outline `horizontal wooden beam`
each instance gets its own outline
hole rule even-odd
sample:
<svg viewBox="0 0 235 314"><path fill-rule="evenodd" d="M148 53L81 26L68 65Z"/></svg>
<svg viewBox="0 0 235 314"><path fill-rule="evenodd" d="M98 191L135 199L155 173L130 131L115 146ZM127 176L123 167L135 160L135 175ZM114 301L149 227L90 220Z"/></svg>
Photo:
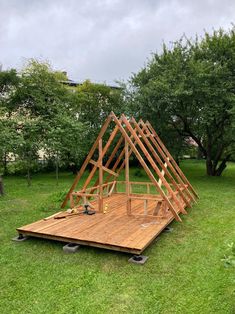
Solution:
<svg viewBox="0 0 235 314"><path fill-rule="evenodd" d="M161 196L151 197L149 195L147 196L143 196L131 195L130 193L130 198L133 199L145 200L158 201L163 201L163 198Z"/></svg>
<svg viewBox="0 0 235 314"><path fill-rule="evenodd" d="M148 181L145 182L145 181L140 182L136 181L131 181L128 183L135 185L148 185L155 186L152 182ZM124 184L127 182L125 181L117 181L118 185L120 183Z"/></svg>
<svg viewBox="0 0 235 314"><path fill-rule="evenodd" d="M87 189L79 191L77 192L81 192L88 191L86 192L90 191L93 191L99 188L99 185L94 186L89 188L85 188ZM105 187L109 185L111 185L116 181L110 181L110 182L102 184L102 187Z"/></svg>
<svg viewBox="0 0 235 314"><path fill-rule="evenodd" d="M85 193L81 192L73 192L70 194L74 195L85 196L96 196L100 195L98 194L92 193L94 194L83 192Z"/></svg>

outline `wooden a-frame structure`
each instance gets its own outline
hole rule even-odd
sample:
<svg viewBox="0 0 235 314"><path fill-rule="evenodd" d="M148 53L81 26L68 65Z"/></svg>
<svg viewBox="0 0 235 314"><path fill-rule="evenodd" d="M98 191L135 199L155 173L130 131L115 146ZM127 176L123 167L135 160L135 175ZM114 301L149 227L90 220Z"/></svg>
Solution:
<svg viewBox="0 0 235 314"><path fill-rule="evenodd" d="M99 134L74 181L62 205L63 209L69 201L70 209L53 215L17 229L20 235L37 237L91 246L137 254L141 254L145 249L173 219L181 221L180 214L186 214L186 208L191 206L198 196L193 188L149 122L141 120L137 123L134 118L128 119L123 115L118 119L113 112L108 117L101 129ZM129 172L129 159L133 153L148 176L149 181L140 182L130 181ZM77 191L77 186L83 174L86 176L82 188ZM125 170L125 181L119 181L121 170ZM92 170L86 171L90 163ZM98 172L98 178L94 181L96 172ZM109 135L108 140L105 135Z"/></svg>
<svg viewBox="0 0 235 314"><path fill-rule="evenodd" d="M137 123L133 117L128 120L124 114L118 119L115 114L111 112L101 129L99 134L72 185L61 207L64 208L70 199L70 207L73 208L79 204L88 205L88 200L92 198L97 197L98 212L104 212L104 198L109 196L113 193L118 193L117 185L124 184L125 188L126 204L126 211L128 215L132 214L131 202L135 199L143 200L144 215L151 215L148 211L148 201L156 201L156 206L152 212L152 215L157 216L161 211L161 215L170 211L176 220L181 221L179 213L186 214L186 207L191 207L191 203L196 201L198 196L194 189L165 146L149 122L145 122L141 120ZM129 157L134 154L150 179L150 182L130 182L129 175ZM75 191L77 185L89 164L94 165L80 191ZM146 187L146 193L132 193L132 185L139 185ZM103 138L105 133L112 122L114 122L114 127L105 145L103 143ZM104 158L105 158L111 145L115 138L119 136L120 132L120 136L114 148L104 164ZM88 189L88 186L95 174L97 170L99 175L93 186ZM124 167L125 169L125 181L118 181L119 174ZM93 155L98 148L98 160L93 160ZM116 159L115 158L123 144L124 146ZM104 173L109 174L104 181ZM151 194L150 190L156 190Z"/></svg>

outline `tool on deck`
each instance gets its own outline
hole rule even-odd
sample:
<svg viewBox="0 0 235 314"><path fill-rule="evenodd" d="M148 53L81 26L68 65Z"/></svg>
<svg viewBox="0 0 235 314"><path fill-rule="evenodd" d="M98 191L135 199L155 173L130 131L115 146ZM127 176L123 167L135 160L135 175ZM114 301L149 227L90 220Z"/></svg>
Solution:
<svg viewBox="0 0 235 314"><path fill-rule="evenodd" d="M82 205L84 209L83 214L88 215L92 215L96 213L94 210L88 210L90 209L88 208L93 208L94 209L94 207L89 203L84 204Z"/></svg>

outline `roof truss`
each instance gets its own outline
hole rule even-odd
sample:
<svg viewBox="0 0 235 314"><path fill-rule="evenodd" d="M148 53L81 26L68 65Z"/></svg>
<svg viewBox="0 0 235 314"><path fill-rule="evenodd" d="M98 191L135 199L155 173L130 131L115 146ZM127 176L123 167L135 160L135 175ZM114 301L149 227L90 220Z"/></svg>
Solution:
<svg viewBox="0 0 235 314"><path fill-rule="evenodd" d="M178 213L187 213L185 207L191 207L191 202L195 202L198 195L161 140L149 122L141 120L137 122L133 117L129 120L124 114L119 118L112 112L111 112L101 129L99 134L84 162L71 187L61 207L65 207L69 198L74 206L72 198L75 192L77 202L83 197L89 198L95 195L98 197L99 211L103 210L103 188L107 186L111 194L115 188L115 183L123 168L125 171L125 191L127 199L127 214L131 214L131 195L129 175L129 157L134 154L145 171L151 182L158 192L165 205L172 213L175 219L182 221ZM74 192L89 163L93 165L92 169L83 184L82 191ZM104 135L113 124L114 126L105 145L103 141ZM92 188L87 188L98 169L99 175ZM119 134L120 136L113 148L111 154L107 154L112 144ZM94 161L94 154L98 149L98 160ZM104 173L108 174L104 181ZM98 191L97 195L93 191ZM151 196L146 196L146 200Z"/></svg>

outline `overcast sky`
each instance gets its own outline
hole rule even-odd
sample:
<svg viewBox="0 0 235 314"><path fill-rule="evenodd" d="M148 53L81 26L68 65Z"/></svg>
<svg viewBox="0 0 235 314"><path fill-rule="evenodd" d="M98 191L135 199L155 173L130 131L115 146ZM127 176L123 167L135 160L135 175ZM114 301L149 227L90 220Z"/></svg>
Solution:
<svg viewBox="0 0 235 314"><path fill-rule="evenodd" d="M66 70L70 78L79 81L87 79L97 82L103 82L112 83L116 80L127 80L133 72L137 72L145 63L152 52L161 51L162 41L168 43L180 38L183 32L189 37L202 34L204 29L210 32L215 28L221 27L228 29L235 20L235 0L123 0L0 0L0 61L5 69L12 67L21 68L27 58L37 58L49 61L56 70Z"/></svg>

